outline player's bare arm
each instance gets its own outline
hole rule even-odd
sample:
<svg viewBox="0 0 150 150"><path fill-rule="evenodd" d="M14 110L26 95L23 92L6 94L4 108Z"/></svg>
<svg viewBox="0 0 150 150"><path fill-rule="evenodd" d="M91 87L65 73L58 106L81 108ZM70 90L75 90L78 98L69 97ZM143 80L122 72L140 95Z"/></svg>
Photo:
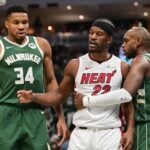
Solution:
<svg viewBox="0 0 150 150"><path fill-rule="evenodd" d="M122 146L124 150L130 150L132 146L133 142L134 121L134 110L133 103L131 102L127 102L129 103L122 103L121 106L123 109L124 116L127 124L127 128L126 132L123 133L122 139L121 143L122 141ZM124 79L122 83L124 83L124 81L126 78L129 72L129 66L124 73L124 70L123 72L124 66L125 68L127 67L123 65L125 64L123 64L122 69L123 79Z"/></svg>
<svg viewBox="0 0 150 150"><path fill-rule="evenodd" d="M149 66L149 62L141 56L137 56L133 61L133 63L131 65L130 71L124 83L124 86L123 86L133 97L136 93L136 92L142 83L143 79L148 77L148 71L147 73Z"/></svg>
<svg viewBox="0 0 150 150"><path fill-rule="evenodd" d="M47 40L46 40L42 38L39 37L37 38L40 48L43 50L44 56L43 64L44 66L43 69L44 67L45 82L44 80L47 92L50 91L54 90L58 88L58 84L57 84L53 69L53 65L51 57L52 55L52 50L50 45Z"/></svg>
<svg viewBox="0 0 150 150"><path fill-rule="evenodd" d="M124 112L124 116L127 124L127 128L125 132L123 133L122 138L122 142L121 140L122 144L123 150L131 150L133 143L134 126L135 122L134 121L134 107L132 102L128 102L130 103L126 103L122 104L122 105Z"/></svg>
<svg viewBox="0 0 150 150"><path fill-rule="evenodd" d="M132 95L133 97L140 86L144 78L148 78L148 73L149 63L141 56L137 56L133 61L131 68L123 87L127 89ZM131 149L133 144L134 125L134 111L133 104L131 103L127 103L123 105L124 107L125 112L125 116L127 123L127 131L123 134L122 143L124 149Z"/></svg>
<svg viewBox="0 0 150 150"><path fill-rule="evenodd" d="M60 84L59 88L51 92L43 93L44 94L36 93L33 94L32 91L28 91L24 90L18 91L18 96L21 103L28 103L32 101L46 106L50 106L57 105L61 103L66 100L69 95L72 90L73 92L74 86L74 80L78 67L78 61L77 59L73 59L67 64L64 72L64 76ZM73 68L75 69L72 69Z"/></svg>
<svg viewBox="0 0 150 150"><path fill-rule="evenodd" d="M134 109L132 101L131 102L123 103L122 102L121 107L123 107L124 112L124 116L127 123L127 130L124 134L122 140L122 145L125 150L127 149L127 150L131 148L133 143L133 139L134 123ZM122 83L124 83L124 79L125 81L129 72L129 64L127 67L126 63L122 63L122 67L123 81Z"/></svg>
<svg viewBox="0 0 150 150"><path fill-rule="evenodd" d="M58 86L54 73L53 65L52 60L52 50L50 45L47 40L46 40L42 38L38 37L37 39L40 47L43 51L44 55L44 60L43 60L45 81L44 81L46 89L46 92L49 92L57 89L58 87ZM58 117L57 128L57 134L62 137L59 142L58 145L61 145L68 137L69 132L66 124L64 115L63 110L61 105L60 104L55 106L54 107L54 108Z"/></svg>

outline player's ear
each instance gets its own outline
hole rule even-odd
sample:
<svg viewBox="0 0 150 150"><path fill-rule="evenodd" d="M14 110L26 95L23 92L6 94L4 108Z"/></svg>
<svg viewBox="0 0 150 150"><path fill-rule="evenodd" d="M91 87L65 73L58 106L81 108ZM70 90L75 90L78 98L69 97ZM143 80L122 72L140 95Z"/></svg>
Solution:
<svg viewBox="0 0 150 150"><path fill-rule="evenodd" d="M107 39L108 44L111 44L113 39L112 35L111 37L110 35Z"/></svg>
<svg viewBox="0 0 150 150"><path fill-rule="evenodd" d="M138 46L141 45L142 41L142 39L140 38L137 39L137 44Z"/></svg>
<svg viewBox="0 0 150 150"><path fill-rule="evenodd" d="M5 24L5 26L8 30L8 21L6 19Z"/></svg>

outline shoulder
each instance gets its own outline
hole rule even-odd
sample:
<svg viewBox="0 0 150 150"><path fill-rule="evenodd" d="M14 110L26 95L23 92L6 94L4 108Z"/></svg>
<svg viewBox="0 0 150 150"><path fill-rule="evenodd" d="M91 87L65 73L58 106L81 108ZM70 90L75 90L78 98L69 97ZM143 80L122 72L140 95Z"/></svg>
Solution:
<svg viewBox="0 0 150 150"><path fill-rule="evenodd" d="M139 55L135 57L132 62L131 67L134 66L134 67L136 66L140 66L143 67L141 66L146 67L148 64L149 66L149 63L147 59L144 59L146 58L142 56L144 55Z"/></svg>
<svg viewBox="0 0 150 150"><path fill-rule="evenodd" d="M120 64L122 72L123 71L128 71L129 69L129 64L127 62L123 61L118 57L114 55L113 54L113 59L117 61L114 62L118 63L117 62Z"/></svg>
<svg viewBox="0 0 150 150"><path fill-rule="evenodd" d="M73 70L74 69L78 68L79 64L79 59L77 57L76 59L72 59L67 63L66 68L69 68Z"/></svg>
<svg viewBox="0 0 150 150"><path fill-rule="evenodd" d="M121 61L121 70L123 78L124 81L125 79L126 78L128 73L129 73L129 67L130 69L129 64L125 63L127 62Z"/></svg>
<svg viewBox="0 0 150 150"><path fill-rule="evenodd" d="M124 69L129 69L130 65L129 67L129 64L123 61L121 61L121 68Z"/></svg>
<svg viewBox="0 0 150 150"><path fill-rule="evenodd" d="M67 64L65 68L65 73L72 75L70 76L75 76L78 70L79 64L79 59L77 58L75 59L71 59Z"/></svg>
<svg viewBox="0 0 150 150"><path fill-rule="evenodd" d="M51 51L51 46L49 42L44 38L40 37L35 37L39 46L42 50L44 53L51 53L52 49Z"/></svg>
<svg viewBox="0 0 150 150"><path fill-rule="evenodd" d="M140 71L142 73L143 71L143 73L147 71L149 67L149 62L146 58L145 60L145 56L144 58L143 55L139 55L137 56L136 56L132 62L131 67L131 68L133 71L136 70Z"/></svg>
<svg viewBox="0 0 150 150"><path fill-rule="evenodd" d="M121 68L124 69L129 68L129 64L126 62L121 60L118 56L112 55L112 61L116 62L117 64L117 62L121 64Z"/></svg>
<svg viewBox="0 0 150 150"><path fill-rule="evenodd" d="M39 37L35 37L37 41L40 46L45 45L43 46L48 45L49 45L49 43L45 38Z"/></svg>

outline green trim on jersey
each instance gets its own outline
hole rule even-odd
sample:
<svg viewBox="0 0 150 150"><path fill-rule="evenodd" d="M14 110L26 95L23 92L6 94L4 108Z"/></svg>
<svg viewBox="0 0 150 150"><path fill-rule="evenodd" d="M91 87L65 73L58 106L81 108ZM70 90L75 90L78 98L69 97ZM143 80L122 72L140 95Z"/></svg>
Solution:
<svg viewBox="0 0 150 150"><path fill-rule="evenodd" d="M136 115L135 113L136 121L139 122L145 122L150 121L150 79L145 79L143 82L142 86L141 87L138 91L136 103ZM143 56L146 60L150 62L150 54L148 53L146 54L143 55Z"/></svg>
<svg viewBox="0 0 150 150"><path fill-rule="evenodd" d="M145 57L147 61L150 62L150 53L146 53L145 55L144 53L144 59Z"/></svg>
<svg viewBox="0 0 150 150"><path fill-rule="evenodd" d="M138 125L136 125L134 137L134 141L133 148L132 150L150 150L150 122L142 122L138 123Z"/></svg>
<svg viewBox="0 0 150 150"><path fill-rule="evenodd" d="M3 104L14 104L21 105L18 101L16 92L21 89L32 90L33 92L42 93L44 90L43 81L44 83L43 74L43 55L36 41L35 37L29 36L27 36L27 41L24 45L20 45L12 42L7 39L6 37L2 37L1 40L3 44L4 49L2 51L3 55L1 60L0 61L0 103Z"/></svg>

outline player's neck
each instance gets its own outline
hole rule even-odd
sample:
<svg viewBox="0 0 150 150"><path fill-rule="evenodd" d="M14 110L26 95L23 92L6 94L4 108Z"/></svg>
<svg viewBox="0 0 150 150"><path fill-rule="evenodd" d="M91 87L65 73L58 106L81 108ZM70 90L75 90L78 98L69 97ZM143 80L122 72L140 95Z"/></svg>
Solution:
<svg viewBox="0 0 150 150"><path fill-rule="evenodd" d="M8 40L14 43L16 43L20 45L22 45L26 42L27 38L26 37L23 39L16 39L9 35L7 37Z"/></svg>
<svg viewBox="0 0 150 150"><path fill-rule="evenodd" d="M138 51L137 55L142 55L146 53L150 53L150 48L148 47L142 47L144 48L140 48Z"/></svg>
<svg viewBox="0 0 150 150"><path fill-rule="evenodd" d="M106 61L110 59L112 55L109 53L90 53L89 56L92 60L99 62L101 62Z"/></svg>

